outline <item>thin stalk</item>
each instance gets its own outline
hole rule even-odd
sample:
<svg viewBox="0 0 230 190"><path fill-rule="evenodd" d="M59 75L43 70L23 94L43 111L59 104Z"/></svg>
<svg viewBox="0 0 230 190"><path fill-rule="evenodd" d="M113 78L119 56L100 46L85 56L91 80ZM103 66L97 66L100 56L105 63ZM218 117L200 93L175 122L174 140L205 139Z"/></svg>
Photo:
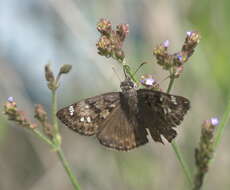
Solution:
<svg viewBox="0 0 230 190"><path fill-rule="evenodd" d="M193 185L191 172L187 165L187 164L184 159L180 150L175 141L172 141L171 145L181 166L183 170L183 172L190 186L192 187L192 185ZM175 79L173 76L170 76L170 81L168 86L167 93L171 93L170 92L173 86Z"/></svg>
<svg viewBox="0 0 230 190"><path fill-rule="evenodd" d="M52 90L52 121L54 129L54 135L55 137L58 133L59 135L59 130L56 116L57 108L57 103L56 90L54 90L56 89Z"/></svg>
<svg viewBox="0 0 230 190"><path fill-rule="evenodd" d="M65 160L64 154L61 148L58 148L60 149L56 149L58 150L56 151L59 158L65 170L68 175L71 182L75 190L79 190L81 189L79 184L75 176L70 168L69 164L66 159Z"/></svg>
<svg viewBox="0 0 230 190"><path fill-rule="evenodd" d="M57 145L56 146L55 150L67 174L68 175L71 182L74 187L75 190L80 190L80 186L75 175L73 173L69 165L69 164L65 158L62 150L60 144L61 146L61 137L60 137L58 124L56 116L57 108L57 104L56 89L53 89L52 92L52 119L54 130L54 135L53 144Z"/></svg>
<svg viewBox="0 0 230 190"><path fill-rule="evenodd" d="M173 86L173 84L175 80L175 78L170 76L170 81L168 86L167 93L171 93L170 92Z"/></svg>
<svg viewBox="0 0 230 190"><path fill-rule="evenodd" d="M190 186L192 187L193 184L192 179L191 173L182 155L180 150L175 141L172 141L171 145L173 149L180 164L183 170L184 174L185 175Z"/></svg>
<svg viewBox="0 0 230 190"><path fill-rule="evenodd" d="M56 148L56 147L53 142L49 139L37 129L33 129L33 131L37 136L39 138L44 141L48 144L54 148Z"/></svg>

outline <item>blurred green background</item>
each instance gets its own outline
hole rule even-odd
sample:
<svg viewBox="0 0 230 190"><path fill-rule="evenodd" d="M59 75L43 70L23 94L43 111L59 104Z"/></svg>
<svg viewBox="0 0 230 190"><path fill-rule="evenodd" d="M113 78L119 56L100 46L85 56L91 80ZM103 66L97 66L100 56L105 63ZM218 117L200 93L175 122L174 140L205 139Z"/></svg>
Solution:
<svg viewBox="0 0 230 190"><path fill-rule="evenodd" d="M170 52L179 51L188 30L198 30L203 37L194 54L186 65L185 70L180 79L176 81L172 93L188 97L191 101L191 109L178 129L178 135L176 139L190 167L194 170L194 149L199 140L201 122L214 116L221 117L225 109L228 99L230 79L230 55L229 50L230 34L230 1L226 0L219 1L209 0L180 0L176 1L164 0L141 0L112 1L100 0L96 1L82 0L32 0L0 0L0 102L2 106L9 96L13 96L19 107L25 111L32 118L34 104L43 104L48 111L50 104L50 94L44 78L44 65L51 61L53 69L57 72L61 64L72 64L73 68L70 74L63 77L58 92L59 108L84 98L106 92L119 90L119 80L112 68L115 67L120 76L123 76L119 66L111 59L107 59L98 55L95 45L99 36L95 26L100 18L109 18L113 24L128 23L130 27L130 32L124 45L128 63L134 68L143 61L153 63L144 67L141 73L153 73L159 81L167 75L156 65L156 61L152 55L152 51L155 46L165 40L170 40ZM61 125L64 152L78 178L83 190L144 190L155 189L164 190L169 189L182 190L187 189L187 184L177 159L169 143L162 145L152 141L148 144L135 150L126 153L109 150L101 146L95 138L80 136ZM0 190L7 190L52 190L73 189L68 178L54 152L27 131L6 120L4 116L0 113ZM212 163L204 185L204 190L230 190L229 172L230 168L229 130L227 126L222 141L215 155L215 159ZM166 81L161 84L164 89L168 86Z"/></svg>

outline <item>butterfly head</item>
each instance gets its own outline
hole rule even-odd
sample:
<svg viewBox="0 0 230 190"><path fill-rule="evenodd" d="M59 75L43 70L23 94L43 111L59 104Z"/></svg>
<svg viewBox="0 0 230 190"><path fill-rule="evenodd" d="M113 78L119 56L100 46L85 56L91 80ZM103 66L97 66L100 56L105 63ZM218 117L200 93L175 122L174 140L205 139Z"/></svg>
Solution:
<svg viewBox="0 0 230 190"><path fill-rule="evenodd" d="M124 80L126 81L121 82L120 87L122 91L123 92L127 92L133 89L135 90L137 86L136 85L136 84L129 79Z"/></svg>

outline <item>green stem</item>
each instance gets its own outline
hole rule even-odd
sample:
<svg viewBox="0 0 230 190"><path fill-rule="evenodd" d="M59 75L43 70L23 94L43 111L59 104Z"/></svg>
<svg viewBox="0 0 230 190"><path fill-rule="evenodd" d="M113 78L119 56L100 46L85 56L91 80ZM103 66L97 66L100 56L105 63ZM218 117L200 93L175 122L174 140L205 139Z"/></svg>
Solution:
<svg viewBox="0 0 230 190"><path fill-rule="evenodd" d="M54 148L56 148L56 147L53 142L44 135L37 129L33 129L33 131L37 136L39 138L44 141L48 144Z"/></svg>
<svg viewBox="0 0 230 190"><path fill-rule="evenodd" d="M219 125L217 129L216 134L214 141L214 148L215 150L220 143L221 139L222 138L224 129L228 122L230 117L230 98L229 96L228 104L226 110L223 115L222 120L221 118L221 123Z"/></svg>
<svg viewBox="0 0 230 190"><path fill-rule="evenodd" d="M52 121L54 129L54 135L55 137L58 133L59 135L59 130L56 116L57 108L57 103L56 90L52 90Z"/></svg>
<svg viewBox="0 0 230 190"><path fill-rule="evenodd" d="M175 78L171 76L170 77L170 81L168 86L167 93L170 93L171 90L174 82L175 80Z"/></svg>
<svg viewBox="0 0 230 190"><path fill-rule="evenodd" d="M74 187L75 190L80 190L80 186L78 182L69 165L69 164L65 158L63 152L61 148L61 136L60 136L58 124L56 116L57 108L57 104L56 89L53 89L52 92L52 120L54 129L54 133L53 144L55 145L55 149L60 160L67 174L68 175L71 182Z"/></svg>
<svg viewBox="0 0 230 190"><path fill-rule="evenodd" d="M192 181L191 172L188 167L184 159L180 150L175 141L172 141L171 145L181 166L183 170L185 176L190 186L192 187L193 183ZM170 77L170 81L168 86L167 93L171 93L170 92L174 83L175 79L171 74Z"/></svg>
<svg viewBox="0 0 230 190"><path fill-rule="evenodd" d="M193 184L192 179L191 173L184 159L183 158L183 157L180 150L175 141L172 141L171 145L173 149L180 164L186 177L188 182L191 187L192 187Z"/></svg>
<svg viewBox="0 0 230 190"><path fill-rule="evenodd" d="M57 154L65 170L68 175L71 182L74 187L75 190L79 190L81 189L79 184L76 178L70 168L69 164L66 159L65 160L64 154L61 148L57 149Z"/></svg>

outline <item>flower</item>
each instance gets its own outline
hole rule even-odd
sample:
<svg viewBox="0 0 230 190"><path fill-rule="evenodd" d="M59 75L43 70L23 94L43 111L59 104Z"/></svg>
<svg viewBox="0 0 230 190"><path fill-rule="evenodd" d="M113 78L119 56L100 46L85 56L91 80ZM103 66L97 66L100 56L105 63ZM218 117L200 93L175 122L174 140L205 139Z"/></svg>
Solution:
<svg viewBox="0 0 230 190"><path fill-rule="evenodd" d="M9 97L8 97L7 101L11 103L14 102L14 98L11 96Z"/></svg>

